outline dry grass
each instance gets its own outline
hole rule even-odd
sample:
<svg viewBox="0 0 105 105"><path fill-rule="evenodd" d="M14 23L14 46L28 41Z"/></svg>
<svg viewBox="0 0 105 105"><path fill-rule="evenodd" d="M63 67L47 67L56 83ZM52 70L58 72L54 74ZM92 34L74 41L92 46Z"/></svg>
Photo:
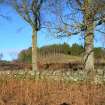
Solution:
<svg viewBox="0 0 105 105"><path fill-rule="evenodd" d="M67 84L61 81L47 80L32 80L26 79L28 80L24 80L8 79L10 80L5 80L1 82L0 83L0 105L60 105L63 103L66 103L70 105L105 105L105 87L104 85L100 85L78 84L72 83L74 84ZM67 104L63 104L65 105Z"/></svg>
<svg viewBox="0 0 105 105"><path fill-rule="evenodd" d="M63 63L76 62L80 62L81 61L81 57L68 55L60 54L61 55L57 54L56 55L52 55L54 56L50 55L46 57L39 58L39 61L42 63Z"/></svg>

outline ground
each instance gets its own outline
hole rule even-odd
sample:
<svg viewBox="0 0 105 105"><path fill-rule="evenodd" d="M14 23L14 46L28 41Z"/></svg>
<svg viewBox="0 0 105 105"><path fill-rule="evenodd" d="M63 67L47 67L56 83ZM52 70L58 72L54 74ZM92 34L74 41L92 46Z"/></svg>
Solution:
<svg viewBox="0 0 105 105"><path fill-rule="evenodd" d="M105 85L98 85L82 83L65 83L61 80L57 81L58 80L49 80L45 79L43 80L25 79L14 79L10 78L12 79L4 79L0 81L0 105L62 105L60 104L67 105L65 104L70 105L105 105Z"/></svg>

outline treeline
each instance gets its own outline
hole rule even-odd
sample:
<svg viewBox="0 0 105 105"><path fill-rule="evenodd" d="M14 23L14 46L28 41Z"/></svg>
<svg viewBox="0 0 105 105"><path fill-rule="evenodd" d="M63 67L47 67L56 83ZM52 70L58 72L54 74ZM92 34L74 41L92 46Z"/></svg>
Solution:
<svg viewBox="0 0 105 105"><path fill-rule="evenodd" d="M47 46L46 46L39 48L38 47L38 51L37 55L40 56L47 56L57 54L62 54L74 56L82 56L84 54L84 50L83 46L76 44L76 43L71 46L70 46L66 43L62 44L55 44ZM29 63L33 63L31 62L32 60L32 53L31 46L30 48L23 50L18 54L18 58L17 61L19 61ZM104 57L105 56L104 52L105 54L105 50L100 47L96 48L94 48L95 56L96 59L99 59Z"/></svg>

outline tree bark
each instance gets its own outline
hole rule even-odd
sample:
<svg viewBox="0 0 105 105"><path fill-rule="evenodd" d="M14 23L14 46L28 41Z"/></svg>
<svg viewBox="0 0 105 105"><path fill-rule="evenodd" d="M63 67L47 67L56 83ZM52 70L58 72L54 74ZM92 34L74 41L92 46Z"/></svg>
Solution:
<svg viewBox="0 0 105 105"><path fill-rule="evenodd" d="M85 51L84 60L84 64L85 70L94 70L94 50L93 52L94 48L94 44L93 46L94 42L94 38L92 37L94 37L93 30L93 23L90 23L87 28L85 35ZM89 19L88 23L90 21Z"/></svg>
<svg viewBox="0 0 105 105"><path fill-rule="evenodd" d="M86 72L91 72L91 74L94 70L94 50L93 52L94 48L94 24L93 19L94 17L92 11L90 9L89 4L89 0L85 0L85 8L84 19L86 27L85 36L85 47L84 62L84 69L88 71Z"/></svg>
<svg viewBox="0 0 105 105"><path fill-rule="evenodd" d="M35 72L37 71L37 32L33 27L32 38L32 71Z"/></svg>

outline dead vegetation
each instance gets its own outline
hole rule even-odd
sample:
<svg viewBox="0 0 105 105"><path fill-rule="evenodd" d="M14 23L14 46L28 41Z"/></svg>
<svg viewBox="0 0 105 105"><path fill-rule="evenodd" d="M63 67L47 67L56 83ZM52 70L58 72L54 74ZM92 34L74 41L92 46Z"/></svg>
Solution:
<svg viewBox="0 0 105 105"><path fill-rule="evenodd" d="M28 80L30 79L24 80L19 80L11 79L7 80L5 79L4 81L0 81L0 105L105 105L105 86L103 85L99 85L81 84L72 83L72 84L67 83L67 84L60 80L61 81L47 80Z"/></svg>

